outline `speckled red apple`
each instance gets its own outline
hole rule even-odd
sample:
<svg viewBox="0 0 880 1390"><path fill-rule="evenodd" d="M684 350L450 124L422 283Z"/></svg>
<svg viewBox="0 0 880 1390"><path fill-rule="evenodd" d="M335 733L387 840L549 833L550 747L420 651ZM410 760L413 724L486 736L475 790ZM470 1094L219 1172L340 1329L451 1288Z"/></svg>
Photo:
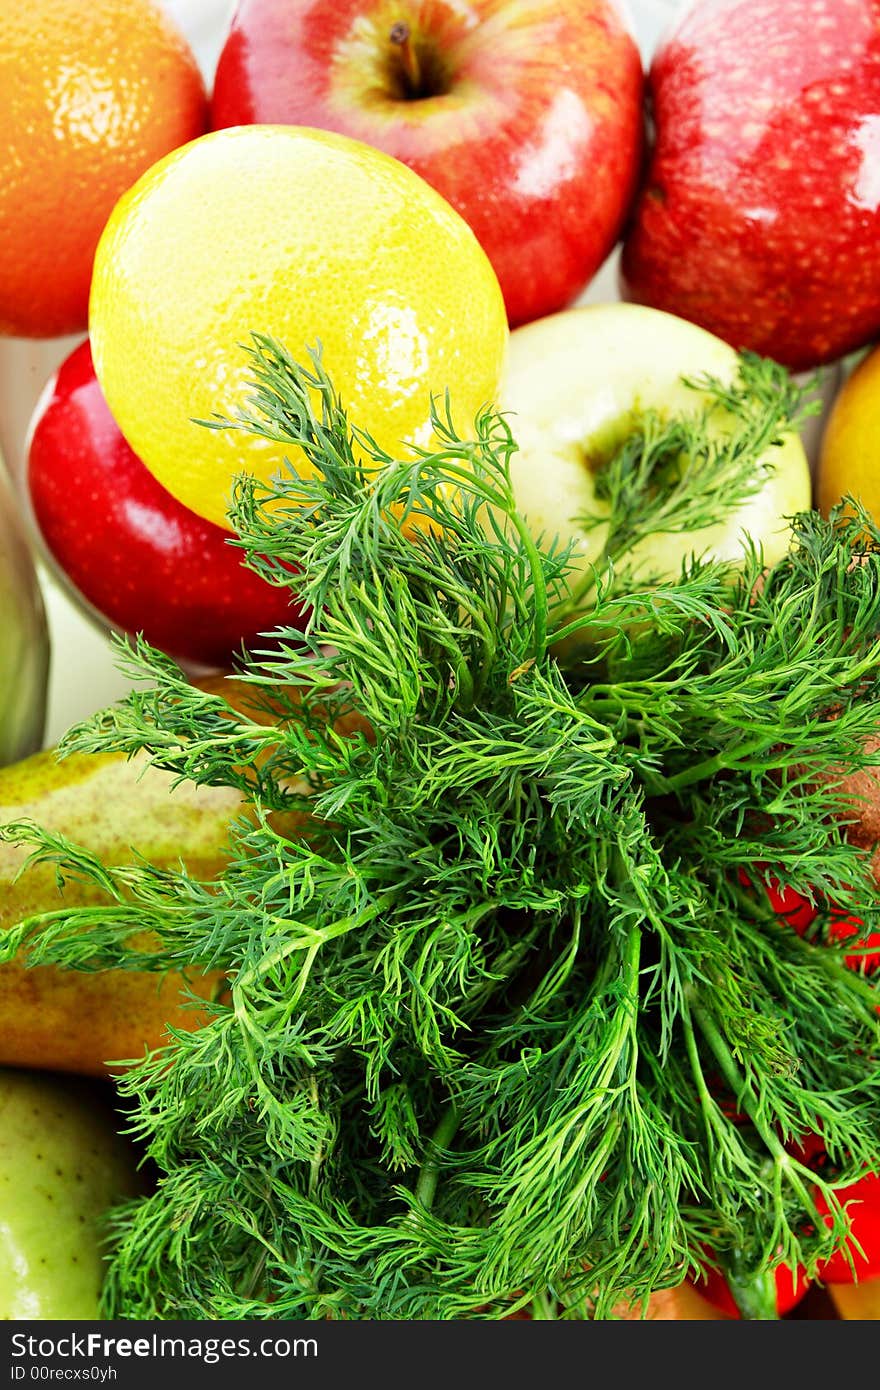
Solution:
<svg viewBox="0 0 880 1390"><path fill-rule="evenodd" d="M96 379L88 339L66 359L38 403L29 430L27 485L35 522L59 576L91 614L127 634L142 632L151 644L184 663L201 667L224 667L243 646L267 646L258 636L281 626L300 627L304 617L286 588L273 586L243 564L243 550L232 544L230 534L183 507L150 474L119 432Z"/></svg>
<svg viewBox="0 0 880 1390"><path fill-rule="evenodd" d="M410 166L447 198L474 230L498 275L511 324L523 323L564 307L586 286L616 243L636 185L643 143L643 67L636 42L613 0L239 0L216 69L212 107L213 128L257 122L314 126L348 135L382 149Z"/></svg>
<svg viewBox="0 0 880 1390"><path fill-rule="evenodd" d="M648 78L655 128L653 151L622 251L621 284L624 297L689 318L736 346L769 355L797 370L837 359L880 333L880 0L708 0L690 7L656 52Z"/></svg>

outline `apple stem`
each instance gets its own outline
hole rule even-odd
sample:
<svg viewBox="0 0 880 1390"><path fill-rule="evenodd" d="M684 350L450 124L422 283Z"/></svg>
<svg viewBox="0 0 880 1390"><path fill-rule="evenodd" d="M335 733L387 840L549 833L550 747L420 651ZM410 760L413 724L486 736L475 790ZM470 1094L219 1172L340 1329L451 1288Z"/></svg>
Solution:
<svg viewBox="0 0 880 1390"><path fill-rule="evenodd" d="M417 53L411 41L411 33L409 25L404 21L398 21L392 27L389 34L389 39L395 50L399 70L408 96L415 99L421 95L422 73Z"/></svg>

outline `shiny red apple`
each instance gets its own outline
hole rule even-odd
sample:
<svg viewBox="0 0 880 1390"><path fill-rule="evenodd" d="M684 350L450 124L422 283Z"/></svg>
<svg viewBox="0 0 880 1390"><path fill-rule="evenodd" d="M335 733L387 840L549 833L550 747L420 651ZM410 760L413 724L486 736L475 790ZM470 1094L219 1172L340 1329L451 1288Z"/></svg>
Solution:
<svg viewBox="0 0 880 1390"><path fill-rule="evenodd" d="M799 371L833 360L875 338L880 325L880 0L707 0L689 7L655 52L648 83L655 131L645 176L621 253L621 286L624 297L689 318L736 346L768 355Z"/></svg>
<svg viewBox="0 0 880 1390"><path fill-rule="evenodd" d="M636 185L643 143L643 68L637 45L613 0L239 0L216 67L212 106L213 128L258 122L306 125L336 131L375 145L409 165L445 196L475 231L498 275L511 324L526 322L564 307L585 288L618 240Z"/></svg>
<svg viewBox="0 0 880 1390"><path fill-rule="evenodd" d="M259 636L280 626L301 627L304 616L285 587L275 587L243 564L243 551L231 542L230 534L188 511L158 484L127 444L112 417L94 373L88 339L69 355L41 397L30 425L26 480L33 517L57 574L85 609L108 626L132 635L141 631L151 644L185 664L214 668L228 666L240 646L268 646Z"/></svg>

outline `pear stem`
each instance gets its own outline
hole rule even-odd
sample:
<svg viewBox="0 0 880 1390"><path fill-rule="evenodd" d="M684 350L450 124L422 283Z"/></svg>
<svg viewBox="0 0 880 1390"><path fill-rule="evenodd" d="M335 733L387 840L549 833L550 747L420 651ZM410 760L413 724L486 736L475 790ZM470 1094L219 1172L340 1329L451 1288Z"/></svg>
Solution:
<svg viewBox="0 0 880 1390"><path fill-rule="evenodd" d="M392 27L389 34L389 40L396 51L396 58L405 89L409 97L416 98L421 95L420 89L422 78L422 73L417 53L411 41L411 33L409 25L404 21L398 21Z"/></svg>

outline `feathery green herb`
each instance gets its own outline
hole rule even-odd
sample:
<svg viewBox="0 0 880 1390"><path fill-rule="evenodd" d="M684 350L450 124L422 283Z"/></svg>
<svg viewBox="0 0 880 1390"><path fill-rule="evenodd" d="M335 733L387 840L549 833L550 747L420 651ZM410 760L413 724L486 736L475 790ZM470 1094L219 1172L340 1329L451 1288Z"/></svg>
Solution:
<svg viewBox="0 0 880 1390"><path fill-rule="evenodd" d="M781 1262L815 1268L848 1229L832 1188L875 1161L880 1118L876 979L849 968L825 931L827 910L806 939L775 918L762 887L769 874L824 903L857 902L868 932L877 922L870 866L847 839L844 772L875 765L880 687L880 534L865 514L796 517L789 553L767 573L757 546L737 566L693 557L677 576L648 585L627 574L627 548L649 530L708 526L756 486L758 456L791 425L800 401L781 367L744 356L736 388L701 382L737 423L725 448L703 415L638 421L602 478L612 520L585 611L572 603L567 552L535 541L515 508L507 467L515 445L508 422L487 408L469 441L457 436L447 404L435 414L437 450L392 460L348 420L317 355L298 366L277 342L255 338L253 400L233 426L297 446L300 463L271 485L240 481L233 519L250 566L311 604L310 625L240 657L251 709L190 685L172 662L139 642L121 656L139 688L67 735L61 751L142 749L181 778L241 788L247 807L232 829L229 867L215 883L141 863L117 869L27 823L1 832L105 888L107 904L30 919L8 935L1 952L78 969L225 969L230 991L210 1023L136 1063L118 1083L160 1176L155 1192L121 1207L105 1296L108 1316L132 1318L499 1318L523 1308L540 1317L602 1318L699 1268L709 1251L754 1281ZM797 1145L820 1130L830 1165L813 1173ZM131 945L147 927L158 933L155 951ZM833 1215L816 1217L820 1192Z"/></svg>

